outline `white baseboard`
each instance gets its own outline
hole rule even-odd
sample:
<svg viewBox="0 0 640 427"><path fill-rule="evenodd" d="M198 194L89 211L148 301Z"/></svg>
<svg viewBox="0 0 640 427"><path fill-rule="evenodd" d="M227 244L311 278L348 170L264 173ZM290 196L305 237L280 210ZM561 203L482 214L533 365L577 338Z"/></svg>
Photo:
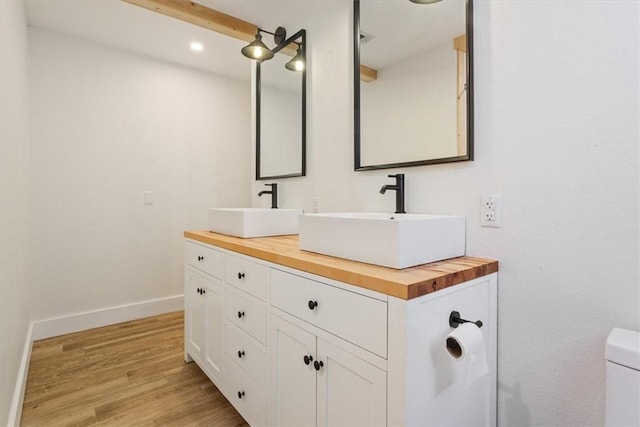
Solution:
<svg viewBox="0 0 640 427"><path fill-rule="evenodd" d="M184 299L182 294L173 296L106 308L93 311L79 313L48 319L33 322L32 340L38 340L113 324L161 314L184 309Z"/></svg>
<svg viewBox="0 0 640 427"><path fill-rule="evenodd" d="M33 323L31 323L26 334L24 346L17 377L12 400L7 422L7 426L20 426L21 416L27 380L32 347Z"/></svg>

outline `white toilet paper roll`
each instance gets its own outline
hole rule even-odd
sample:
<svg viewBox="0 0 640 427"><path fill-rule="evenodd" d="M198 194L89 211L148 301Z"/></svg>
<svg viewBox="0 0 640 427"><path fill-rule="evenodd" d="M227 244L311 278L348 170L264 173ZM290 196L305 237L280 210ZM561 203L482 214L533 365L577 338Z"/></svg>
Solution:
<svg viewBox="0 0 640 427"><path fill-rule="evenodd" d="M459 362L466 365L466 378L467 386L471 386L475 381L489 374L484 339L482 332L474 323L465 323L460 325L446 336L446 347L450 355Z"/></svg>

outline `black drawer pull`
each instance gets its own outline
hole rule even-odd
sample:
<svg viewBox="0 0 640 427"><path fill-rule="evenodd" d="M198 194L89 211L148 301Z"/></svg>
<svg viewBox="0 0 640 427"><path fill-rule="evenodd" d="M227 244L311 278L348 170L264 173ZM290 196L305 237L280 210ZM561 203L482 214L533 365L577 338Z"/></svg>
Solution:
<svg viewBox="0 0 640 427"><path fill-rule="evenodd" d="M314 367L316 371L319 371L323 366L323 362L321 361L315 361L314 363Z"/></svg>
<svg viewBox="0 0 640 427"><path fill-rule="evenodd" d="M316 301L309 300L308 302L308 306L310 310L313 310L318 307L318 302Z"/></svg>
<svg viewBox="0 0 640 427"><path fill-rule="evenodd" d="M238 313L237 314L239 319L240 319L245 316L245 312L243 311L238 311Z"/></svg>
<svg viewBox="0 0 640 427"><path fill-rule="evenodd" d="M241 280L245 277L245 273L238 272L237 276L239 280Z"/></svg>
<svg viewBox="0 0 640 427"><path fill-rule="evenodd" d="M304 359L304 361L305 365L309 365L313 360L313 357L311 356L305 355L303 359Z"/></svg>
<svg viewBox="0 0 640 427"><path fill-rule="evenodd" d="M197 257L198 261L202 261L204 260L204 256L199 256Z"/></svg>
<svg viewBox="0 0 640 427"><path fill-rule="evenodd" d="M243 391L238 391L238 398L241 399L245 396L245 392Z"/></svg>
<svg viewBox="0 0 640 427"><path fill-rule="evenodd" d="M238 354L238 358L242 358L245 354L245 352L241 350L240 350L236 353Z"/></svg>

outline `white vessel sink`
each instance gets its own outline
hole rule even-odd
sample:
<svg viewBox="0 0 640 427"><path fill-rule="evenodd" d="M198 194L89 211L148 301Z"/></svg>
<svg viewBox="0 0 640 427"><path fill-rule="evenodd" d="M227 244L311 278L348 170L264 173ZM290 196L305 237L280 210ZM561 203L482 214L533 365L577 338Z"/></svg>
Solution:
<svg viewBox="0 0 640 427"><path fill-rule="evenodd" d="M209 210L209 230L215 232L245 238L261 237L283 235L298 234L298 218L302 213L302 209L279 209L257 208L213 208Z"/></svg>
<svg viewBox="0 0 640 427"><path fill-rule="evenodd" d="M399 269L465 255L465 216L418 214L350 213L328 213L326 214L305 214L300 216L299 247L304 250L377 265Z"/></svg>

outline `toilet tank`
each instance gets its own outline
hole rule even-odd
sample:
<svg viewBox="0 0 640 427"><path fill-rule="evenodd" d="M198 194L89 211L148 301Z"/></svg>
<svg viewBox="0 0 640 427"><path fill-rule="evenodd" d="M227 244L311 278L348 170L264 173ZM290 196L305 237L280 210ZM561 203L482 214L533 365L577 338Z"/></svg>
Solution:
<svg viewBox="0 0 640 427"><path fill-rule="evenodd" d="M623 426L640 426L640 332L622 329L614 328L609 335L606 344L606 394L605 423L606 427Z"/></svg>

